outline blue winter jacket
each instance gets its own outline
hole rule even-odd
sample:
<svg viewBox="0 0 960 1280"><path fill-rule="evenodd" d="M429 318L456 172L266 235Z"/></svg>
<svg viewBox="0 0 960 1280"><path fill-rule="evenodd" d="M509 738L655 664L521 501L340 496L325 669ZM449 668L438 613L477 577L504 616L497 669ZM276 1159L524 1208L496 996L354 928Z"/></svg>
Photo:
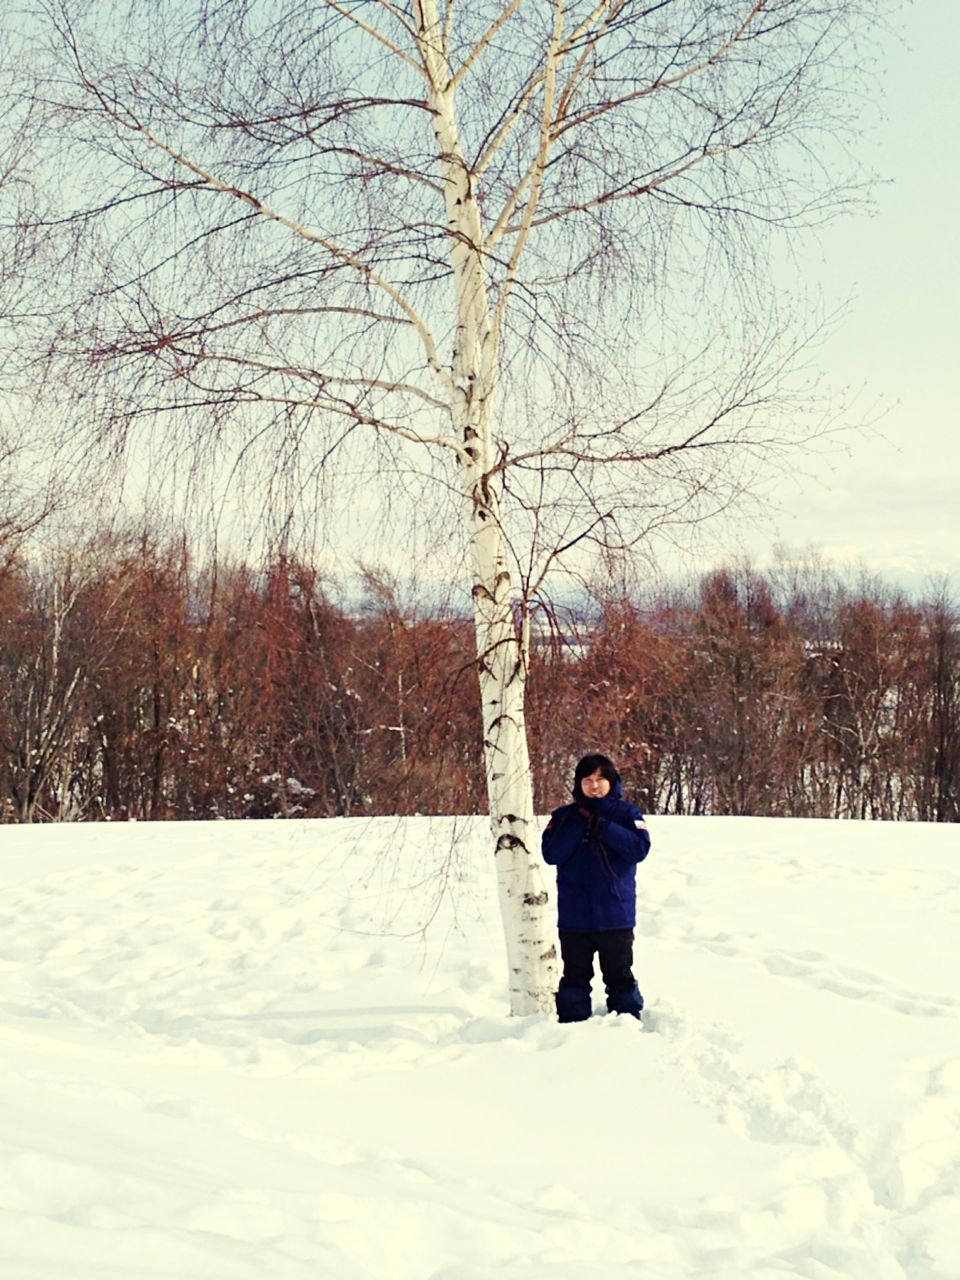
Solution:
<svg viewBox="0 0 960 1280"><path fill-rule="evenodd" d="M636 866L648 855L651 841L640 809L623 799L619 778L606 797L592 798L584 795L576 784L573 802L554 811L542 836L542 854L546 863L557 866L558 926L561 931L599 931L632 928L636 925ZM581 808L596 816L594 829Z"/></svg>

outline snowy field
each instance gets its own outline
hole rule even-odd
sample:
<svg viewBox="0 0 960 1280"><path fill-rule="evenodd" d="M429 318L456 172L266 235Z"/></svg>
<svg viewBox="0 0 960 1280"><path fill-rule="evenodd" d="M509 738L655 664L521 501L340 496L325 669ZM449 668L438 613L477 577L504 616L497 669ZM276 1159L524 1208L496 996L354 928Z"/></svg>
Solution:
<svg viewBox="0 0 960 1280"><path fill-rule="evenodd" d="M960 1265L960 828L783 820L651 818L654 851L639 871L637 974L648 1004L645 1024L601 1015L582 1025L506 1017L502 944L481 819L0 828L0 1274L7 1280L669 1280L957 1280Z"/></svg>

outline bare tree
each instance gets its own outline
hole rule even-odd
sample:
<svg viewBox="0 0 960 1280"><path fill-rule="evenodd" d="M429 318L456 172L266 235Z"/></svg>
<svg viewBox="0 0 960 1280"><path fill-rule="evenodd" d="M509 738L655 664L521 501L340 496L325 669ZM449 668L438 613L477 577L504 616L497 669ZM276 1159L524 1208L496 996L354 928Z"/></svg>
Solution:
<svg viewBox="0 0 960 1280"><path fill-rule="evenodd" d="M924 744L926 758L925 779L926 803L921 814L929 820L944 821L960 821L960 621L957 610L942 583L938 585L933 601L926 607L928 644L926 668L929 685L929 725Z"/></svg>
<svg viewBox="0 0 960 1280"><path fill-rule="evenodd" d="M28 164L36 107L11 91L12 57L0 28L0 223L5 228L0 238L0 327L15 329L28 304L24 296L38 239L44 239L38 228L30 224L35 207L28 175ZM22 408L11 392L13 377L0 349L0 574L7 570L24 538L46 519L59 504L49 472L33 473L37 458L27 441Z"/></svg>
<svg viewBox="0 0 960 1280"><path fill-rule="evenodd" d="M58 555L52 570L33 576L17 565L10 573L5 604L16 615L0 646L0 761L7 776L15 817L22 822L77 815L69 781L88 737L87 690L108 668L137 603L127 583L98 584L94 553L87 551Z"/></svg>
<svg viewBox="0 0 960 1280"><path fill-rule="evenodd" d="M155 424L154 446L175 453L188 441L226 446L234 459L266 459L284 502L313 475L360 479L390 469L434 518L458 508L463 560L473 599L488 795L515 1014L548 1007L555 977L552 920L539 869L524 713L529 615L551 574L726 507L779 448L808 429L809 386L791 376L807 335L790 323L797 304L772 287L784 274L784 234L823 221L857 194L832 178L855 104L849 91L861 62L856 40L875 12L871 0L477 0L160 0L148 7L105 0L40 0L24 37L22 65L32 68L31 103L49 119L45 176L59 180L60 211L39 217L53 248L35 287L58 299L34 325L37 377L82 397L87 423L126 447L135 427Z"/></svg>

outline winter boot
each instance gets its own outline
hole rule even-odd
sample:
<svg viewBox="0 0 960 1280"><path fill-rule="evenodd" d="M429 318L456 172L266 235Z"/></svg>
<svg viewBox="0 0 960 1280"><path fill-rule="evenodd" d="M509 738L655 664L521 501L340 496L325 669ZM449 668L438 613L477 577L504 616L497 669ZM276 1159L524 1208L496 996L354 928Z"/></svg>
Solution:
<svg viewBox="0 0 960 1280"><path fill-rule="evenodd" d="M573 985L561 979L558 990L555 996L558 1019L561 1023L582 1021L590 1017L592 1010L590 987Z"/></svg>
<svg viewBox="0 0 960 1280"><path fill-rule="evenodd" d="M634 983L631 988L609 992L607 998L607 1008L610 1013L628 1014L640 1020L643 1007L643 998L636 983Z"/></svg>

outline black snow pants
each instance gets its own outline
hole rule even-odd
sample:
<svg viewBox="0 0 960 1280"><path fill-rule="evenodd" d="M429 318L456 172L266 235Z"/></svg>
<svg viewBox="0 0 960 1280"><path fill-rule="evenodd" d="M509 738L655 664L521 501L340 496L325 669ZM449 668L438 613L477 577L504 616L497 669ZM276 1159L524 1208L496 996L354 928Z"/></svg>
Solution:
<svg viewBox="0 0 960 1280"><path fill-rule="evenodd" d="M563 971L556 998L558 1017L561 1022L579 1021L589 1017L592 1009L590 992L594 973L593 956L597 954L607 996L607 1008L610 1012L630 1014L639 1019L644 1001L632 972L634 929L618 929L592 932L561 930L559 934Z"/></svg>

